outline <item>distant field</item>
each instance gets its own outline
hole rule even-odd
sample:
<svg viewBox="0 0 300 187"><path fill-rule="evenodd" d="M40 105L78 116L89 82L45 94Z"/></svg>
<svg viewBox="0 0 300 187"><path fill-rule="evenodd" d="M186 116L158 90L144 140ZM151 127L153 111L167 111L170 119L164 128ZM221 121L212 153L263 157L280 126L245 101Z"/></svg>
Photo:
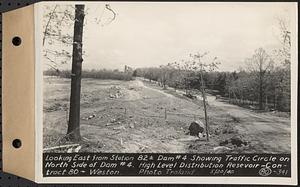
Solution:
<svg viewBox="0 0 300 187"><path fill-rule="evenodd" d="M188 135L188 128L191 122L198 120L204 121L204 115L201 100L194 100L184 97L181 92L170 89L164 90L155 84L139 79L128 81L89 79L82 79L81 108L81 131L82 139L80 152L113 152L136 153L146 152L157 153L215 153L219 152L244 153L290 153L290 119L286 117L279 117L272 113L259 113L223 102L212 96L208 96L208 110L211 139L206 143L205 138L201 139ZM70 79L44 76L44 133L43 140L44 148L70 144L64 137L67 131L67 127L70 87ZM243 141L247 145L237 146L228 142L233 138ZM65 152L65 149L55 149L56 152Z"/></svg>

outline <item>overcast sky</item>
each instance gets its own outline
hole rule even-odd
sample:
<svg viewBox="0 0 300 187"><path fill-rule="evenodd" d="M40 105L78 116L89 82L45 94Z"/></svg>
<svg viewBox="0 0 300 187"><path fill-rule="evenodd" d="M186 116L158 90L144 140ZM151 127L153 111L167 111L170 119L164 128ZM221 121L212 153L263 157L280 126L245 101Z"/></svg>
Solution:
<svg viewBox="0 0 300 187"><path fill-rule="evenodd" d="M251 56L256 48L263 47L270 51L278 46L278 26L276 17L281 16L288 17L292 14L293 7L291 3L153 3L121 3L111 2L110 6L117 14L116 20L107 25L113 14L104 8L104 3L87 3L86 8L87 14L85 18L86 22L84 29L84 49L85 53L83 65L83 69L96 69L100 68L119 69L123 69L124 65L128 65L135 68L140 67L144 67L157 66L187 58L190 53L209 51L211 56L217 56L222 64L220 66L220 71L232 71L237 69L243 63L245 58ZM65 66L71 69L71 63ZM101 17L101 23L97 23Z"/></svg>

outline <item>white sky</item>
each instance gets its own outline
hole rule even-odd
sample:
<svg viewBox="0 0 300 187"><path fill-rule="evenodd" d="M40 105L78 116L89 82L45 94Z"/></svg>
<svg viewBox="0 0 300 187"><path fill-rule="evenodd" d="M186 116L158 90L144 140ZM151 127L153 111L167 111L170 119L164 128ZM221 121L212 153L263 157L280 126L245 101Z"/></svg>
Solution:
<svg viewBox="0 0 300 187"><path fill-rule="evenodd" d="M88 3L86 6L88 15L85 16L86 24L84 28L84 49L86 54L84 58L83 69L97 69L101 68L114 69L123 69L125 64L135 68L140 67L144 67L157 66L187 58L190 53L209 51L211 56L216 56L221 60L220 71L233 71L243 64L245 58L250 57L256 48L263 47L269 50L273 49L278 46L279 42L276 16L284 16L289 18L293 13L295 3L153 3L121 3L111 2L110 6L117 14L116 19L111 23L107 25L97 24L95 20L99 18L102 14L104 7L104 3ZM112 15L109 11L105 10L101 20L104 24ZM71 61L65 68L71 69Z"/></svg>

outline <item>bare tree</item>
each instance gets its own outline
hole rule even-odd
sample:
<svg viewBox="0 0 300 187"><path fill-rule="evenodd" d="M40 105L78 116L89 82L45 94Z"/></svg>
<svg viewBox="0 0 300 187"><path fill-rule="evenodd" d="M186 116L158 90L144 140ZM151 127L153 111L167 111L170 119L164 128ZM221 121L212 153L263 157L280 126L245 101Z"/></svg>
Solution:
<svg viewBox="0 0 300 187"><path fill-rule="evenodd" d="M47 65L51 68L57 70L61 64L67 64L72 58L71 83L70 106L67 134L70 140L74 141L78 141L81 139L80 132L80 103L81 81L81 77L83 57L84 53L82 49L82 41L84 26L85 25L84 18L86 14L85 5L81 4L82 5L65 5L67 6L60 5L56 5L52 10L50 6L44 8L51 10L44 16L49 19L45 19L44 27L43 46L47 45L44 49L44 56L48 61ZM107 10L112 13L112 17L106 25L111 23L116 18L116 14L110 6L109 4L105 4L103 11ZM96 24L101 23L102 13L101 17L96 19ZM71 28L72 25L74 30L69 30L65 28ZM57 45L61 46L61 48L57 49ZM71 53L70 49L71 45L73 49ZM102 24L103 27L106 24Z"/></svg>
<svg viewBox="0 0 300 187"><path fill-rule="evenodd" d="M191 67L193 70L198 72L199 74L199 80L201 83L201 87L200 89L202 94L202 98L204 109L205 120L206 134L207 141L209 141L209 126L208 122L207 105L205 87L205 83L203 77L205 72L209 71L213 71L217 68L220 63L217 61L217 57L213 57L215 58L209 63L204 62L203 58L209 53L206 52L202 54L198 53L193 55L191 53L191 56L193 59Z"/></svg>
<svg viewBox="0 0 300 187"><path fill-rule="evenodd" d="M74 6L70 5L59 5L51 6L47 5L43 8L45 9L43 28L43 39L42 43L43 47L43 55L45 59L45 64L52 69L58 70L62 65L66 64L70 61L72 57L72 53L71 48L73 44L72 29L65 29L68 28L72 28L74 24ZM57 46L61 46L58 50Z"/></svg>
<svg viewBox="0 0 300 187"><path fill-rule="evenodd" d="M260 48L256 50L255 51L254 55L250 58L246 60L247 68L252 74L256 77L258 85L258 97L259 109L262 110L263 108L263 102L265 94L266 78L268 70L269 72L273 67L274 62L263 48Z"/></svg>
<svg viewBox="0 0 300 187"><path fill-rule="evenodd" d="M208 121L207 104L205 88L206 88L205 82L203 76L204 78L204 73L208 72L209 71L213 71L218 68L218 66L220 63L217 58L218 57L214 57L210 62L206 62L210 60L206 59L204 59L208 54L208 52L204 52L206 53L202 53L190 54L191 59L185 60L181 60L182 64L175 62L172 65L178 69L179 69L182 74L184 75L183 77L185 86L186 94L187 94L188 89L189 85L188 80L190 78L198 80L200 84L200 91L201 91L204 110L205 119L206 135L207 141L209 141L209 128Z"/></svg>
<svg viewBox="0 0 300 187"><path fill-rule="evenodd" d="M291 82L291 48L292 44L290 26L290 22L287 16L277 17L278 24L277 26L279 29L280 33L279 37L280 47L279 49L275 50L275 56L280 65L277 69L277 84L274 91L276 93L275 97L278 102L278 109L286 111L290 111L290 102L291 92L290 94L291 86L290 88ZM278 95L278 100L277 98Z"/></svg>
<svg viewBox="0 0 300 187"><path fill-rule="evenodd" d="M281 44L281 48L277 51L279 58L281 58L281 60L283 60L284 65L290 65L291 53L291 34L288 21L284 18L277 18L278 22L278 26L280 31L280 34L279 39Z"/></svg>
<svg viewBox="0 0 300 187"><path fill-rule="evenodd" d="M189 59L187 60L181 60L180 62L176 62L169 64L172 66L176 69L178 70L178 77L176 78L180 79L179 82L184 85L185 93L186 95L190 94L190 83L193 78L191 74L192 74L194 70L193 68L193 64L191 60Z"/></svg>
<svg viewBox="0 0 300 187"><path fill-rule="evenodd" d="M159 68L159 80L163 88L163 89L167 89L167 82L170 81L170 76L173 69L172 65L169 63L166 65L161 65Z"/></svg>

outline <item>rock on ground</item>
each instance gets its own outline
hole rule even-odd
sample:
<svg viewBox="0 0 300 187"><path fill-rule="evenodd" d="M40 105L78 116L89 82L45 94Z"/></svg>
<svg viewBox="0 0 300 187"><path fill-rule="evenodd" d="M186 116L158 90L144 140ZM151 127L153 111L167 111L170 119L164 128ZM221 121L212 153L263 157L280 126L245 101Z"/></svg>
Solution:
<svg viewBox="0 0 300 187"><path fill-rule="evenodd" d="M190 124L189 128L189 132L191 136L199 136L199 133L203 133L205 129L205 125L200 121L194 121Z"/></svg>

